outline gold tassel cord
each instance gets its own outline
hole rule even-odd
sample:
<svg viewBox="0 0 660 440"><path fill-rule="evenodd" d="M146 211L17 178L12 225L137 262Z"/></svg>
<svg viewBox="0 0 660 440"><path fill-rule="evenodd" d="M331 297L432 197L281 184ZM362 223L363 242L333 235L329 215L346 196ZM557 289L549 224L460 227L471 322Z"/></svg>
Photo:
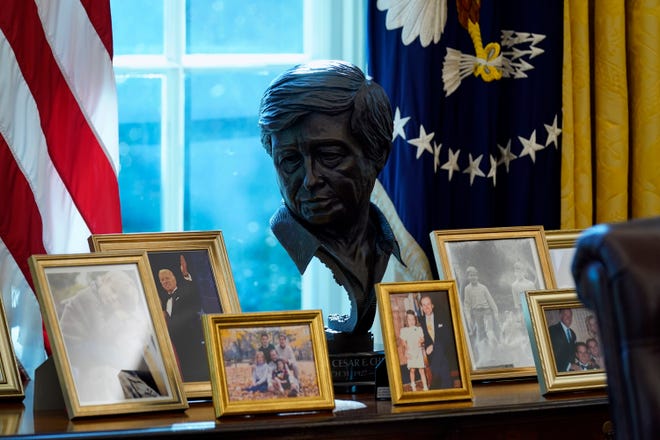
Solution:
<svg viewBox="0 0 660 440"><path fill-rule="evenodd" d="M502 78L502 72L499 66L501 62L500 54L501 48L498 43L492 42L483 47L479 24L468 20L468 30L474 45L476 57L476 61L473 74L482 78L486 83L494 80L498 80Z"/></svg>

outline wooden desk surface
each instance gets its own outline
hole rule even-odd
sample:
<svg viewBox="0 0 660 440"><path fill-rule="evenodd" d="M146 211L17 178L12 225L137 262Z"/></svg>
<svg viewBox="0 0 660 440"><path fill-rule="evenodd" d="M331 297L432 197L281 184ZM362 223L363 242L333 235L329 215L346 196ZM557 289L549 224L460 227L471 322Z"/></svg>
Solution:
<svg viewBox="0 0 660 440"><path fill-rule="evenodd" d="M135 438L192 436L202 438L289 438L306 439L337 438L379 438L413 438L415 433L426 433L435 438L499 438L556 438L570 430L570 438L603 439L602 426L610 418L606 393L575 393L546 398L541 396L537 382L511 382L494 384L474 384L474 400L470 402L431 404L393 407L390 401L378 401L371 395L336 395L337 407L334 412L318 413L269 415L215 418L212 401L191 402L188 410L181 412L170 412L94 418L70 421L64 410L37 411L33 410L31 385L27 387L25 400L21 403L0 403L0 427L2 435L17 438Z"/></svg>

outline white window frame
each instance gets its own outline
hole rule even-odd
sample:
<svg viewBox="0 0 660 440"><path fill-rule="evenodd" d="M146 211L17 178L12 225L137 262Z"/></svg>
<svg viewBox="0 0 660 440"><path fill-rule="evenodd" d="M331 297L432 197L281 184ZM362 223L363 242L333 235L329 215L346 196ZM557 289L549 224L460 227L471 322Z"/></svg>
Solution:
<svg viewBox="0 0 660 440"><path fill-rule="evenodd" d="M116 75L141 73L161 75L163 79L162 88L161 143L161 230L182 231L184 224L184 180L183 169L180 165L184 160L184 106L184 72L189 69L255 66L274 64L294 64L314 59L343 59L365 68L366 0L304 0L304 54L199 55L185 55L186 24L185 19L185 2L180 0L164 0L164 55L120 55L113 57Z"/></svg>
<svg viewBox="0 0 660 440"><path fill-rule="evenodd" d="M184 162L184 116L185 94L184 83L186 70L226 67L260 66L271 64L295 64L315 59L340 59L353 63L364 70L366 66L366 0L304 0L303 54L197 55L185 55L186 17L185 0L164 0L164 55L118 55L113 58L116 76L140 74L157 75L163 78L161 93L161 231L182 231L184 227L184 167L179 166ZM323 273L317 265L313 263L302 278L301 307L305 309L344 310L348 307L348 299L331 277Z"/></svg>

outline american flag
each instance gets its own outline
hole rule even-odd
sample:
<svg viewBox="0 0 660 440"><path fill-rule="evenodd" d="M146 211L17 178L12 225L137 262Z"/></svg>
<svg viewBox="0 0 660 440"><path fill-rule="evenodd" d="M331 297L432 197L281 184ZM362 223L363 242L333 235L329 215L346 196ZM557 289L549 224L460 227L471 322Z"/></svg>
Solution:
<svg viewBox="0 0 660 440"><path fill-rule="evenodd" d="M0 219L0 286L10 327L20 327L24 332L35 326L29 307L34 307L33 287L27 260L33 254L54 254L88 252L87 238L93 233L121 232L121 217L117 176L119 166L116 88L112 64L112 33L109 0L3 0L0 14L0 201L5 210ZM24 339L13 343L26 349L33 342ZM21 360L21 350L17 349L17 355ZM42 331L40 321L36 325Z"/></svg>
<svg viewBox="0 0 660 440"><path fill-rule="evenodd" d="M370 0L368 12L368 73L389 94L394 114L393 149L389 160L379 179L405 227L433 262L429 235L432 230L505 226L542 225L547 229L559 229L560 196L562 49L563 1L533 2L524 0Z"/></svg>

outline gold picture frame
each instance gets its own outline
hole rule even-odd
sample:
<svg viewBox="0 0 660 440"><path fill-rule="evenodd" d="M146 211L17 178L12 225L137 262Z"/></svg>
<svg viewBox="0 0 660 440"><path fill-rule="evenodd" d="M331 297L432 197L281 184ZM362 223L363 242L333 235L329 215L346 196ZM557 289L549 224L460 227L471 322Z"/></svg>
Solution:
<svg viewBox="0 0 660 440"><path fill-rule="evenodd" d="M152 281L149 263L146 252L122 252L57 255L32 255L29 264L52 352L52 357L69 418L186 409L188 402L182 390L180 373L175 362L171 343L164 327L164 322Z"/></svg>
<svg viewBox="0 0 660 440"><path fill-rule="evenodd" d="M334 409L334 394L321 310L310 311L258 312L229 315L205 315L203 319L210 367L214 406L216 417L264 413L278 413L300 411L326 411ZM269 365L266 359L266 352L271 360Z"/></svg>
<svg viewBox="0 0 660 440"><path fill-rule="evenodd" d="M529 336L534 341L533 346L538 380L542 395L554 393L604 389L606 385L605 365L599 351L594 358L589 350L599 345L598 331L591 328L591 324L596 324L594 313L585 307L579 300L575 289L552 289L526 292L523 305ZM563 358L564 346L569 344L572 337L575 348L568 349L574 352L574 362L569 366ZM567 320L573 336L569 339L559 328L561 320ZM561 318L563 311L570 311L570 317ZM581 362L579 356L586 356ZM596 345L592 345L592 341L596 341ZM587 362L586 355L590 356Z"/></svg>
<svg viewBox="0 0 660 440"><path fill-rule="evenodd" d="M23 405L7 405L0 408L0 436L13 437L17 438L20 430L23 417L23 414L26 410Z"/></svg>
<svg viewBox="0 0 660 440"><path fill-rule="evenodd" d="M211 396L211 385L201 320L201 314L237 313L241 310L225 245L221 231L194 231L188 232L131 233L127 234L98 234L88 237L90 248L93 252L102 252L122 250L142 250L147 252L158 297L166 319L168 330L182 374L184 390L188 398L207 398ZM177 294L169 295L159 279L162 270L168 270L177 286ZM186 265L187 276L183 275L182 262ZM167 312L168 302L176 304Z"/></svg>
<svg viewBox="0 0 660 440"><path fill-rule="evenodd" d="M0 294L0 400L22 400L25 396L19 368L12 342L2 297Z"/></svg>
<svg viewBox="0 0 660 440"><path fill-rule="evenodd" d="M560 289L571 288L575 288L575 283L572 275L571 268L572 261L575 253L575 246L577 239L583 230L581 229L568 229L564 230L549 230L545 231L546 240L555 278L556 288Z"/></svg>
<svg viewBox="0 0 660 440"><path fill-rule="evenodd" d="M527 290L550 289L556 287L542 225L514 227L444 230L431 232L431 240L437 267L440 278L456 280L462 317L471 367L472 380L528 377L536 374L532 349L522 314L520 293Z"/></svg>
<svg viewBox="0 0 660 440"><path fill-rule="evenodd" d="M472 387L470 378L466 344L462 328L456 284L454 281L420 281L418 282L396 282L376 284L377 297L385 351L385 356L392 404L412 404L472 399Z"/></svg>

